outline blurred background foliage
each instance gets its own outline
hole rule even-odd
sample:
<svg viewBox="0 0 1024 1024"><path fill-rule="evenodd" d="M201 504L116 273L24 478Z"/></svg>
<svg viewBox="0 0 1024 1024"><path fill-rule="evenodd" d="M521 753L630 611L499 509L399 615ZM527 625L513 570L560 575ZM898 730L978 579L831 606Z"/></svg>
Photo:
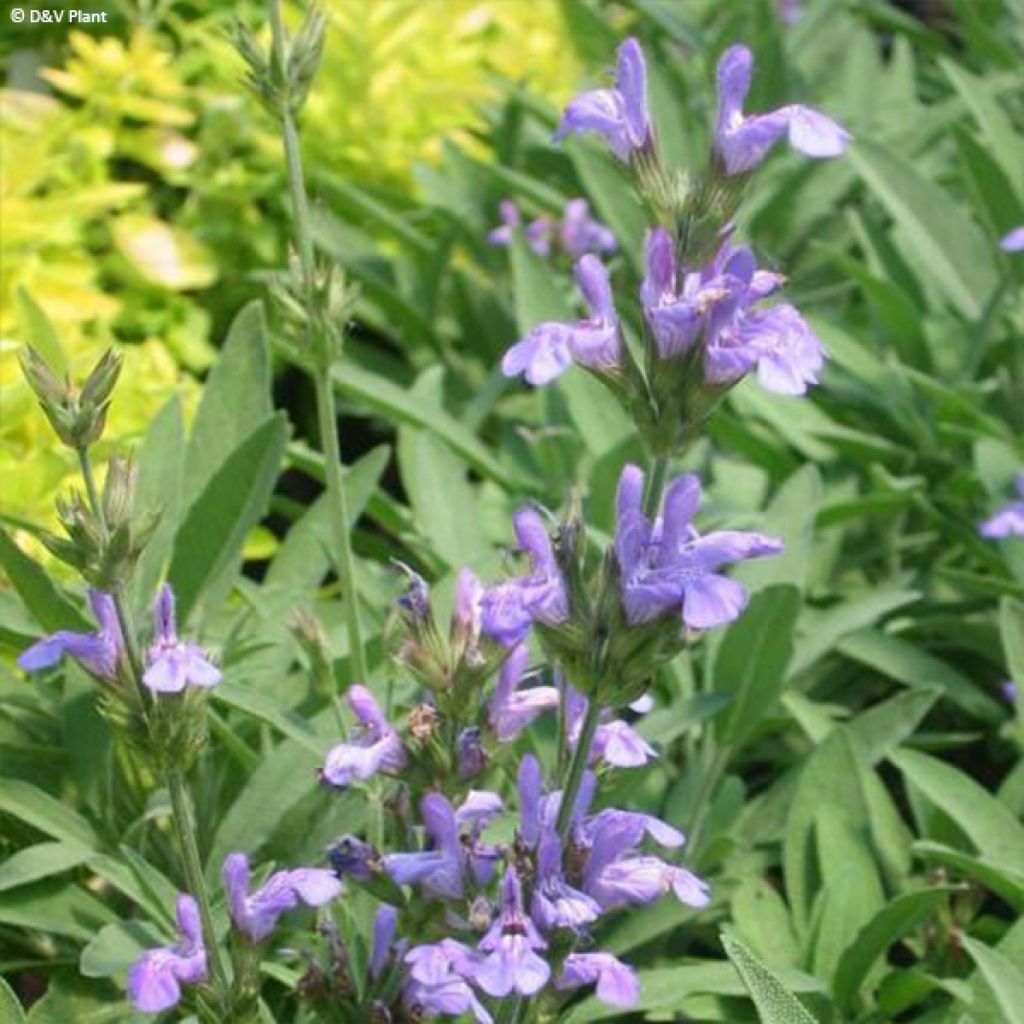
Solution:
<svg viewBox="0 0 1024 1024"><path fill-rule="evenodd" d="M998 1001L959 941L967 931L1018 963L1024 957L1022 843L1024 721L1000 685L1024 670L1024 544L981 540L976 525L1007 499L1024 456L1024 259L1000 251L999 238L1024 220L1024 4L1019 0L433 0L331 0L326 62L303 126L318 241L362 287L337 384L365 615L382 632L399 585L388 561L397 557L446 587L459 565L499 573L512 509L529 497L549 504L578 486L597 528L610 527L612 491L624 458L643 458L601 389L578 370L536 393L500 377L499 356L529 326L576 305L567 259L486 244L502 199L514 199L526 217L556 216L581 194L619 239L611 271L624 289L638 283L645 221L616 163L588 141L551 145L560 103L576 85L603 82L622 34L637 32L649 57L651 102L670 159L699 165L714 112L713 66L727 43L745 40L758 61L750 110L807 101L844 121L856 140L845 158L820 164L777 153L756 176L739 225L763 263L786 270L788 296L815 324L831 356L821 387L800 403L739 386L713 421L712 436L685 459L709 482L705 522L757 527L786 537L787 556L743 571L752 590L796 588L800 607L782 624L756 609L657 679L657 710L639 726L664 755L640 787L626 777L632 803L683 821L703 785L716 793L691 863L713 879L716 906L698 919L667 905L617 921L605 945L651 966L651 1011L733 1022L754 1019L733 985L688 988L679 957L719 956L717 927L730 921L763 959L795 980L821 1020L1001 1020ZM51 27L5 34L7 88L3 94L2 486L0 515L26 546L69 467L17 378L14 353L21 341L61 347L79 372L113 338L130 358L114 407L112 444L142 438L147 455L185 475L180 494L162 477L168 506L146 579L169 561L175 586L189 588L192 626L223 659L227 681L215 692L217 751L203 764L200 812L212 864L232 844L283 863L315 858L338 830L338 809L312 783L309 747L332 733L322 696L309 688L305 650L284 623L295 606L311 606L328 636L338 679L350 682L337 590L327 564L313 406L304 378L251 307L232 318L283 262L287 205L278 142L254 101L243 94L226 30L233 15L262 26L259 3L125 3L112 25L77 36ZM76 734L84 688L25 687L4 669L0 765L104 822L103 850L113 858L124 835L147 835L151 862L173 874L167 838L126 789L109 812L89 746L106 726L93 715ZM244 561L234 522L209 543L239 544L214 575L187 562L212 479L274 405L286 408L293 431L282 462L271 467L269 516L236 464L245 525L263 524ZM12 953L45 974L80 955L94 977L117 972L92 930L111 923L80 872L46 879L31 941L5 931ZM891 939L892 962L849 949L849 938L895 903L927 886L931 895L892 911L941 912ZM709 763L708 733L739 676L762 696L723 763ZM0 641L20 651L38 628L8 592L0 592ZM25 926L15 887L0 896L0 926ZM4 836L12 850L38 839L38 818ZM968 889L936 892L936 879L971 883ZM815 820L820 806L840 808L839 820ZM196 424L186 450L179 414ZM744 651L763 642L764 670ZM198 382L220 350L200 400Z"/></svg>

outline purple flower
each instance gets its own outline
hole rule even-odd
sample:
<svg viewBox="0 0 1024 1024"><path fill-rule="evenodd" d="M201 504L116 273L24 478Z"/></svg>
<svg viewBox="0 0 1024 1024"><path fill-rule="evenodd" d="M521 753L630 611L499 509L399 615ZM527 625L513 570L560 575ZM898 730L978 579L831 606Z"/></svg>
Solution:
<svg viewBox="0 0 1024 1024"><path fill-rule="evenodd" d="M180 693L188 684L210 689L221 680L221 673L209 660L199 646L179 639L176 630L173 591L169 584L163 584L154 606L154 633L153 642L147 654L147 666L143 675L143 682L154 693Z"/></svg>
<svg viewBox="0 0 1024 1024"><path fill-rule="evenodd" d="M549 965L536 951L547 949L547 943L523 909L521 885L514 868L508 867L502 883L502 902L499 916L477 947L486 956L474 967L473 976L477 985L492 996L503 997L514 991L522 995L533 995L547 983L551 973Z"/></svg>
<svg viewBox="0 0 1024 1024"><path fill-rule="evenodd" d="M645 61L639 45L633 37L625 40L618 49L615 88L594 90L579 95L568 104L555 136L557 140L571 133L580 134L592 132L600 135L618 158L626 163L634 153L648 149L652 142L652 131L647 106Z"/></svg>
<svg viewBox="0 0 1024 1024"><path fill-rule="evenodd" d="M772 147L785 135L792 147L808 156L822 158L838 156L846 149L850 136L840 125L820 112L800 105L788 105L767 114L744 116L743 104L750 87L753 62L751 51L743 45L734 45L725 51L719 62L717 70L719 101L715 145L728 174L745 173L756 167Z"/></svg>
<svg viewBox="0 0 1024 1024"><path fill-rule="evenodd" d="M1010 537L1024 537L1024 472L1016 475L1015 486L1018 496L1018 500L1012 501L1003 506L999 511L980 525L979 530L980 535L988 539L998 539Z"/></svg>
<svg viewBox="0 0 1024 1024"><path fill-rule="evenodd" d="M116 679L119 663L123 650L123 642L113 598L98 590L89 588L88 599L93 615L100 627L97 633L82 633L65 630L58 631L42 639L23 652L17 659L17 664L26 671L37 671L55 665L65 653L78 661L91 675L108 682Z"/></svg>
<svg viewBox="0 0 1024 1024"><path fill-rule="evenodd" d="M569 201L564 208L560 226L560 239L562 247L569 256L577 260L588 253L614 252L617 246L614 235L607 227L591 216L588 201L583 198L576 198Z"/></svg>
<svg viewBox="0 0 1024 1024"><path fill-rule="evenodd" d="M535 718L546 711L556 709L559 703L559 692L554 686L538 686L520 690L518 686L528 662L529 652L525 644L519 644L510 654L500 669L498 683L488 706L488 716L489 722L499 742L509 742L517 737Z"/></svg>
<svg viewBox="0 0 1024 1024"><path fill-rule="evenodd" d="M483 773L488 765L488 756L483 744L480 728L473 726L462 730L457 738L456 753L458 775L460 779L471 779Z"/></svg>
<svg viewBox="0 0 1024 1024"><path fill-rule="evenodd" d="M481 599L483 632L505 647L513 647L522 642L534 621L549 625L556 625L564 621L568 614L568 602L564 582L555 560L551 542L539 513L530 506L518 511L514 517L514 526L520 549L526 552L530 563L530 573L487 589Z"/></svg>
<svg viewBox="0 0 1024 1024"><path fill-rule="evenodd" d="M460 1016L467 1011L472 1012L478 1024L491 1024L492 1018L476 997L469 984L479 958L474 951L454 940L444 939L440 943L415 947L406 954L404 959L410 966L410 980L403 993L403 1001L415 1020L424 1012L448 1016Z"/></svg>
<svg viewBox="0 0 1024 1024"><path fill-rule="evenodd" d="M709 889L705 883L687 870L656 857L635 852L645 834L666 846L680 846L683 838L678 831L656 818L632 812L607 810L587 821L580 830L579 839L587 851L583 888L605 911L627 905L646 904L671 889L680 901L699 909L709 903Z"/></svg>
<svg viewBox="0 0 1024 1024"><path fill-rule="evenodd" d="M622 341L607 270L596 256L587 253L575 264L575 275L590 315L574 325L550 321L540 323L507 351L502 361L502 371L507 378L522 374L529 383L538 386L548 383L563 374L574 360L583 366L596 372L611 372L619 365L622 349Z"/></svg>
<svg viewBox="0 0 1024 1024"><path fill-rule="evenodd" d="M599 724L594 736L589 757L590 763L602 760L615 767L638 767L659 755L629 724L622 720L605 720ZM566 724L569 743L574 750L578 741L588 703L587 699L570 685L567 692L567 707ZM601 717L608 718L606 711Z"/></svg>
<svg viewBox="0 0 1024 1024"><path fill-rule="evenodd" d="M788 27L796 23L802 15L802 0L776 0L776 8L778 16L781 22Z"/></svg>
<svg viewBox="0 0 1024 1024"><path fill-rule="evenodd" d="M1003 251L1010 253L1014 253L1024 251L1024 224L1013 229L1004 236L1000 242L1000 246Z"/></svg>
<svg viewBox="0 0 1024 1024"><path fill-rule="evenodd" d="M520 841L532 849L537 848L543 836L554 829L563 793L558 790L544 794L540 765L534 754L525 754L521 760L517 780L520 820L518 834ZM593 798L596 784L593 772L585 771L570 821L574 830L581 824Z"/></svg>
<svg viewBox="0 0 1024 1024"><path fill-rule="evenodd" d="M498 849L480 841L480 834L488 822L502 810L502 802L496 794L483 791L471 791L457 811L444 796L438 793L428 793L423 799L420 810L431 843L424 851L387 854L382 859L383 869L399 885L420 885L426 894L444 899L457 899L463 897L467 874L475 885L485 885L493 876L499 853ZM469 824L469 834L460 835L460 827Z"/></svg>
<svg viewBox="0 0 1024 1024"><path fill-rule="evenodd" d="M198 907L194 899L186 894L178 894L176 911L180 940L176 945L148 950L130 966L127 978L128 997L135 1008L143 1012L158 1013L175 1006L181 998L181 985L196 985L206 979L206 956Z"/></svg>
<svg viewBox="0 0 1024 1024"><path fill-rule="evenodd" d="M639 995L639 981L631 968L612 954L604 952L570 953L563 964L562 972L556 984L557 989L572 989L596 983L596 995L602 1001L613 1006L628 1007L635 1005Z"/></svg>
<svg viewBox="0 0 1024 1024"><path fill-rule="evenodd" d="M371 977L377 979L387 965L395 949L395 938L398 920L398 911L392 906L381 906L376 913L373 926L371 951L369 969Z"/></svg>
<svg viewBox="0 0 1024 1024"><path fill-rule="evenodd" d="M312 907L321 907L341 894L341 883L331 870L326 869L302 868L279 871L272 874L263 886L250 895L248 891L250 875L248 858L243 853L233 853L226 856L222 869L222 880L227 893L230 915L235 927L255 943L261 942L271 934L280 915L297 907L300 902Z"/></svg>
<svg viewBox="0 0 1024 1024"><path fill-rule="evenodd" d="M655 228L646 240L646 274L640 291L646 316L661 359L672 359L689 352L696 344L704 344L704 377L715 385L732 385L756 367L760 384L767 390L788 395L804 394L808 384L817 382L824 358L819 340L792 306L759 307L759 303L778 289L784 281L782 275L758 269L752 253L747 247L734 247L726 237L711 264L702 270L682 274L677 266L673 241L664 229Z"/></svg>
<svg viewBox="0 0 1024 1024"><path fill-rule="evenodd" d="M1004 700L1008 703L1013 704L1017 701L1020 691L1018 686L1013 680L1007 680L1002 683L1000 688Z"/></svg>
<svg viewBox="0 0 1024 1024"><path fill-rule="evenodd" d="M340 877L349 876L358 881L368 881L373 875L373 865L377 859L377 852L372 845L352 835L345 835L327 848L327 859L333 871Z"/></svg>
<svg viewBox="0 0 1024 1024"><path fill-rule="evenodd" d="M400 737L383 715L371 692L364 686L355 683L348 691L348 701L359 722L358 732L352 742L338 744L327 753L322 775L326 783L341 787L348 786L355 779L366 780L378 772L396 772L406 764L406 753Z"/></svg>
<svg viewBox="0 0 1024 1024"><path fill-rule="evenodd" d="M531 904L531 917L546 932L561 928L579 931L586 925L596 920L601 913L601 909L594 899L568 884L564 877L562 867L562 844L554 830L547 830L540 841L537 854L537 874Z"/></svg>
<svg viewBox="0 0 1024 1024"><path fill-rule="evenodd" d="M702 537L690 523L700 503L700 484L697 477L688 473L672 481L665 495L663 515L651 523L642 510L644 475L636 466L627 465L621 475L617 497L615 548L621 571L621 594L627 619L633 624L644 623L679 608L684 624L691 629L707 629L736 619L745 607L749 596L741 583L719 574L722 566L753 557L778 554L784 547L779 539L760 534L735 531L716 531Z"/></svg>
<svg viewBox="0 0 1024 1024"><path fill-rule="evenodd" d="M510 200L506 200L499 204L499 213L502 223L489 232L487 238L490 245L506 247L512 243L516 229L521 226L521 217L518 207ZM541 257L550 255L552 239L554 234L554 225L549 217L541 216L532 221L526 228L526 239L532 250Z"/></svg>

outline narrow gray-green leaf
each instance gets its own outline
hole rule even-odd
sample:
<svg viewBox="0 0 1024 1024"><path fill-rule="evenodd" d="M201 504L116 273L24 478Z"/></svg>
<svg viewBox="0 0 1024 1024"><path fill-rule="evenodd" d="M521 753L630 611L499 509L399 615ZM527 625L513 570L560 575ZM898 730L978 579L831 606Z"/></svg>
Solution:
<svg viewBox="0 0 1024 1024"><path fill-rule="evenodd" d="M0 563L14 589L43 629L52 632L63 628L81 631L93 628L88 621L60 592L40 565L22 551L8 535L4 529L0 528Z"/></svg>
<svg viewBox="0 0 1024 1024"><path fill-rule="evenodd" d="M763 964L742 942L727 934L722 934L722 942L726 952L743 981L756 1007L762 1024L816 1024L815 1020L794 995L788 991L779 977Z"/></svg>
<svg viewBox="0 0 1024 1024"><path fill-rule="evenodd" d="M49 842L32 845L17 851L0 865L0 892L12 888L67 871L87 860L91 852L86 848L78 844L71 845L59 842Z"/></svg>
<svg viewBox="0 0 1024 1024"><path fill-rule="evenodd" d="M997 1005L1004 1016L1000 1024L1024 1024L1024 972L1019 965L1012 962L999 951L977 940L965 936L963 942L967 951L977 966L995 999Z"/></svg>

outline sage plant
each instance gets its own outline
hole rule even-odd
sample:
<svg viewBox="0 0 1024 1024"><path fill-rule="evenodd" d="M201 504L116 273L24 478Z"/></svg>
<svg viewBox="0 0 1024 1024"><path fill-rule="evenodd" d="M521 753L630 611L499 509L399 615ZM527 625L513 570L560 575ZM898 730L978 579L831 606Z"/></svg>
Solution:
<svg viewBox="0 0 1024 1024"><path fill-rule="evenodd" d="M796 308L777 299L785 278L758 265L733 223L751 176L779 141L813 158L835 157L846 147L846 131L824 114L796 105L757 115L743 111L754 59L743 45L727 49L718 64L719 107L712 149L700 169L667 166L647 103L645 55L634 38L621 44L613 86L580 94L566 109L556 136L596 134L626 168L650 218L639 294L618 291L600 257L613 242L579 205L564 250L579 256L574 272L587 312L575 323L541 322L507 350L501 369L540 388L566 373L590 372L622 404L651 456L650 468L622 465L615 501L613 538L605 546L592 537L579 499L558 520L538 504L523 504L511 523L521 570L485 584L467 567L458 574L452 616L445 622L429 583L405 566L407 589L397 608L394 660L416 685L416 702L402 713L383 690L384 666L367 663L334 417L333 379L352 297L337 268L314 251L296 126L323 47L324 19L314 10L291 40L272 0L270 53L243 31L237 37L251 85L282 132L294 221L295 257L272 293L286 353L308 369L315 384L352 672L345 695L351 722L325 755L318 780L326 791L363 793L367 815L350 822L338 810L337 837L319 865L254 872L244 850L230 853L221 868L229 923L226 938L214 925L183 776L205 741L204 698L221 673L205 650L179 635L170 588L155 594L154 628L147 639L137 631L120 599L151 525L133 515L131 464L112 462L101 498L87 462L117 375L114 363L102 363L79 395L32 355L25 368L55 429L80 453L88 495L60 505L69 539L50 542L89 581L96 632L57 632L24 652L22 666L39 671L68 654L95 678L112 717L160 769L168 784L182 848L184 889L177 902L178 939L143 953L128 974L128 997L141 1012L187 1007L205 1020L257 1020L263 962L277 954L271 941L281 916L302 906L316 908L319 925L298 952L305 969L295 989L309 1019L386 1022L469 1016L482 1024L554 1021L581 990L616 1008L635 1005L641 985L630 965L598 942L608 919L666 897L700 913L716 896L685 859L688 838L677 823L612 803L608 783L621 771L641 771L659 755L632 724L653 706L652 679L676 655L742 615L749 596L729 567L782 552L780 539L755 531L699 528L702 481L672 466L702 432L724 396L751 375L767 390L796 397L818 382L825 351ZM377 902L373 922L359 942L336 901L346 887L363 889ZM538 245L509 207L495 243ZM698 830L714 777L697 794L690 820ZM528 742L542 725L554 730L555 752ZM639 316L620 315L633 302Z"/></svg>

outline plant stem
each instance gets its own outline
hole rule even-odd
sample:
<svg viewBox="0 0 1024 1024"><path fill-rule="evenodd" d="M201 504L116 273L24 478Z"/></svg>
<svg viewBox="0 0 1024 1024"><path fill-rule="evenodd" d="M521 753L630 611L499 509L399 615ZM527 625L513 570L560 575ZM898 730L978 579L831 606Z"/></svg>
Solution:
<svg viewBox="0 0 1024 1024"><path fill-rule="evenodd" d="M708 801L718 781L728 762L729 752L728 747L718 747L713 754L695 797L693 806L685 832L691 857L696 856L706 819L706 814Z"/></svg>
<svg viewBox="0 0 1024 1024"><path fill-rule="evenodd" d="M560 838L564 840L567 836L579 790L599 721L601 708L595 699L590 698L575 749L570 764L568 777L563 788L556 824L556 830Z"/></svg>
<svg viewBox="0 0 1024 1024"><path fill-rule="evenodd" d="M205 944L219 992L227 992L226 978L221 961L195 835L195 827L186 783L180 772L170 771L166 779L171 801L173 823L178 840L182 864L189 893L195 898L200 908ZM133 621L121 593L116 590L111 596L116 612L131 674L141 698L144 716L149 695L142 682L144 669ZM88 449L84 447L78 450L79 462L89 501L105 539L109 531Z"/></svg>
<svg viewBox="0 0 1024 1024"><path fill-rule="evenodd" d="M319 430L325 458L325 477L335 545L335 565L343 592L352 674L357 680L366 680L368 676L359 609L355 567L350 540L350 521L342 476L342 465L337 436L337 419L333 387L330 380L330 356L323 351L320 358L314 358L312 371L315 387ZM307 316L307 339L312 354L328 347L313 335L317 318L315 287L315 264L312 231L297 128L287 92L279 110L283 144L287 165L287 175L294 218L294 237L299 256ZM282 80L286 82L286 41L279 0L270 0L269 9L273 39L273 56Z"/></svg>
<svg viewBox="0 0 1024 1024"><path fill-rule="evenodd" d="M667 455L657 455L654 461L649 480L647 494L645 500L645 514L652 519L656 516L660 503L667 477L669 461Z"/></svg>
<svg viewBox="0 0 1024 1024"><path fill-rule="evenodd" d="M227 992L227 981L214 928L211 907L203 873L196 837L196 829L187 784L182 773L172 769L167 776L167 784L172 806L172 817L179 845L188 890L195 898L199 906L205 943L215 981L221 993Z"/></svg>
<svg viewBox="0 0 1024 1024"><path fill-rule="evenodd" d="M138 689L143 709L146 707L147 693L142 685L143 663L132 618L121 592L115 590L111 595L130 668ZM88 448L82 446L77 452L90 506L105 538L110 535Z"/></svg>

